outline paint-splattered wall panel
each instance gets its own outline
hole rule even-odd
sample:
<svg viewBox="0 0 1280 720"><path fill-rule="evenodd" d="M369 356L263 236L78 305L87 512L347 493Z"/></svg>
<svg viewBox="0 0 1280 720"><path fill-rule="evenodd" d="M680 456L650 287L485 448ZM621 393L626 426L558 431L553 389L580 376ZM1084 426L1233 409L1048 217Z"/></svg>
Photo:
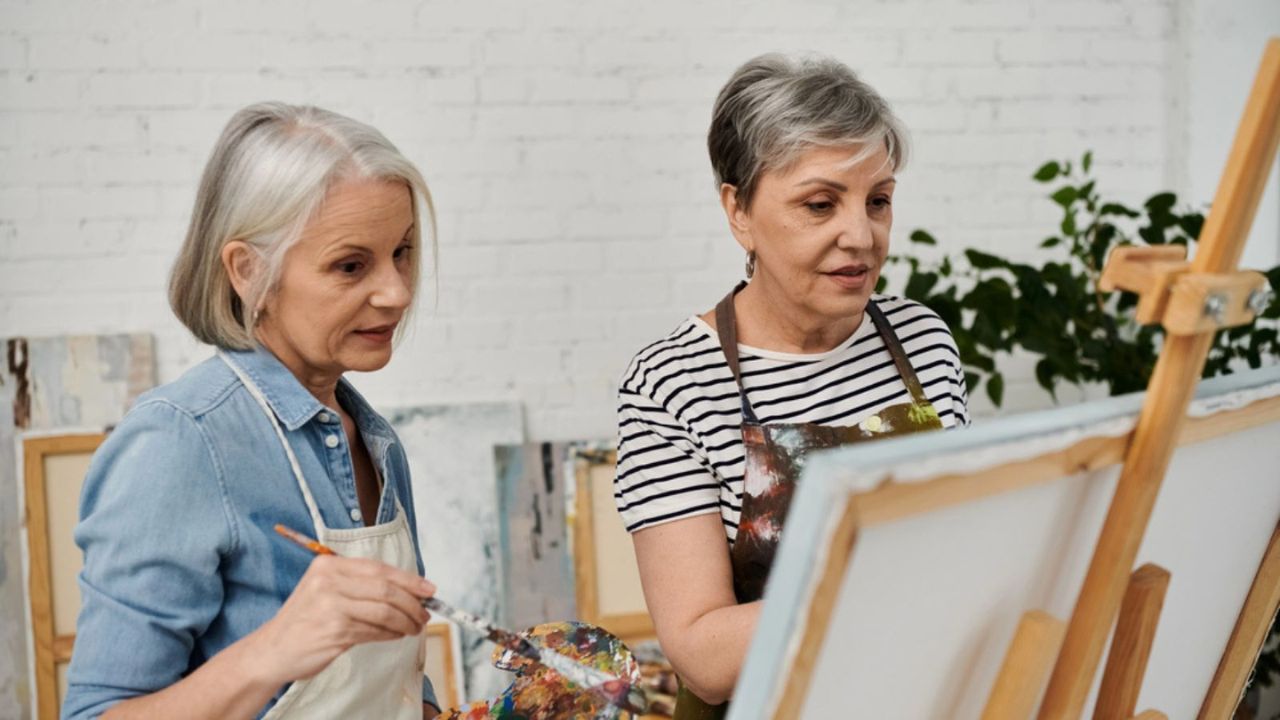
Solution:
<svg viewBox="0 0 1280 720"><path fill-rule="evenodd" d="M26 617L20 528L21 518L16 451L18 435L24 431L64 428L102 428L117 423L138 395L155 384L155 366L152 338L148 334L43 338L0 338L5 357L0 379L0 618L6 619L0 623L0 720L31 717L27 624L10 620Z"/></svg>
<svg viewBox="0 0 1280 720"><path fill-rule="evenodd" d="M523 441L523 417L518 403L479 403L424 406L384 412L405 446L411 470L419 534L427 576L438 586L441 598L493 621L502 620L498 507L494 447ZM498 693L511 679L490 664L491 645L474 633L463 633L462 650L467 698L485 698Z"/></svg>
<svg viewBox="0 0 1280 720"><path fill-rule="evenodd" d="M501 546L501 564L504 570L503 587L506 624L517 630L552 620L566 620L577 617L574 594L573 564L570 555L566 515L567 488L572 485L574 477L570 454L576 445L569 443L538 443L495 448L500 506Z"/></svg>

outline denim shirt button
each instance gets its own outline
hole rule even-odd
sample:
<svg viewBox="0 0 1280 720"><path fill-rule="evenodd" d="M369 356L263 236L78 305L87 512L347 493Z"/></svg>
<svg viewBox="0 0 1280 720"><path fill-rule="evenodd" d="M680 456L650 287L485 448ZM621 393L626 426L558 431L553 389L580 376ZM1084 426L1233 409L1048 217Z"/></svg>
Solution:
<svg viewBox="0 0 1280 720"><path fill-rule="evenodd" d="M316 418L322 423L329 423L332 419L331 415L326 412L321 412Z"/></svg>
<svg viewBox="0 0 1280 720"><path fill-rule="evenodd" d="M362 519L362 514L361 510L357 508L350 509L350 516L353 521L360 522Z"/></svg>
<svg viewBox="0 0 1280 720"><path fill-rule="evenodd" d="M335 435L330 435L326 436L324 441L326 446L329 448L336 448L339 444L339 438Z"/></svg>

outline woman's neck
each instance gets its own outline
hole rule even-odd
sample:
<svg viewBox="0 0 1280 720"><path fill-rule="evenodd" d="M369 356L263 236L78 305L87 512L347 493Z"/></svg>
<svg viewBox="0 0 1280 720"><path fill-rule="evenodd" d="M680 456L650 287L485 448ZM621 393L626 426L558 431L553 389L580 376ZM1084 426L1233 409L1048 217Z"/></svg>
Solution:
<svg viewBox="0 0 1280 720"><path fill-rule="evenodd" d="M862 323L864 313L860 312L853 316L833 319L812 316L788 302L778 293L772 293L758 280L749 284L735 298L738 338L742 344L772 351L799 354L812 354L830 351L850 337Z"/></svg>
<svg viewBox="0 0 1280 720"><path fill-rule="evenodd" d="M313 395L321 404L331 409L340 410L336 395L336 387L342 374L323 370L310 365L291 345L269 332L264 332L260 328L257 337L258 341L282 363L309 393Z"/></svg>

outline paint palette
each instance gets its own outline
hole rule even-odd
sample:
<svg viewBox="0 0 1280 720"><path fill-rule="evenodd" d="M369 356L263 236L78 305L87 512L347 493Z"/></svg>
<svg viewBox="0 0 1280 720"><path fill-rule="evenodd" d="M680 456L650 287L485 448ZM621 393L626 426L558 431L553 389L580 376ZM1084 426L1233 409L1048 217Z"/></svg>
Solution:
<svg viewBox="0 0 1280 720"><path fill-rule="evenodd" d="M631 720L634 715L612 703L603 693L587 692L570 685L557 673L503 648L495 648L492 662L497 668L515 672L517 678L500 694L492 700L472 703L465 708L448 710L440 716L441 720L566 720L570 719ZM552 648L589 666L618 676L637 686L641 681L640 665L628 647L618 638L607 631L594 625L567 621L542 624L520 633L536 645Z"/></svg>

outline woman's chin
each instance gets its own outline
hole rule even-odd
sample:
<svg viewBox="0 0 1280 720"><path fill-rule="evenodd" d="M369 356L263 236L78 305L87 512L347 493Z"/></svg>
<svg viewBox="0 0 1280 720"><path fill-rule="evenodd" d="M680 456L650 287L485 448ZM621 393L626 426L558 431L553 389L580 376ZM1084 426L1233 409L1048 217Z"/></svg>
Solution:
<svg viewBox="0 0 1280 720"><path fill-rule="evenodd" d="M373 372L381 369L389 363L392 355L391 348L379 349L345 353L340 364L348 371L359 372Z"/></svg>

